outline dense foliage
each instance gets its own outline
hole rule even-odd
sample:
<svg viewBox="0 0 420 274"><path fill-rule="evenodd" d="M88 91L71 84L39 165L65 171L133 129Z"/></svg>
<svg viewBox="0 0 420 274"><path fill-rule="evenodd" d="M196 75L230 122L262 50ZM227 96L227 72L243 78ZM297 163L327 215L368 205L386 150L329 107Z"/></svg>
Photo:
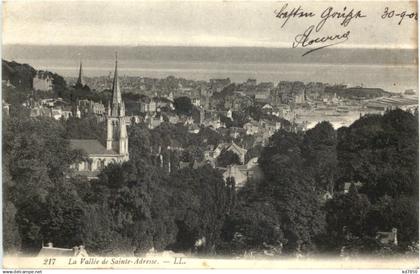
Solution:
<svg viewBox="0 0 420 274"><path fill-rule="evenodd" d="M180 115L188 115L188 116L192 115L193 106L189 97L183 96L174 99L174 103L175 111Z"/></svg>
<svg viewBox="0 0 420 274"><path fill-rule="evenodd" d="M381 115L372 115L364 116L349 127L335 131L328 122L319 123L315 128L299 134L280 130L271 137L270 142L262 151L259 161L265 177L262 183L248 186L238 192L236 208L228 218L223 231L224 239L229 243L220 247L231 252L249 250L267 250L268 245L284 252L300 252L316 250L326 253L337 254L345 250L351 253L382 253L386 250L396 252L411 250L418 242L418 115L400 110L394 110ZM394 227L398 231L398 247L380 242L376 236L379 231L390 232ZM351 188L344 192L345 184ZM334 196L329 200L329 194Z"/></svg>

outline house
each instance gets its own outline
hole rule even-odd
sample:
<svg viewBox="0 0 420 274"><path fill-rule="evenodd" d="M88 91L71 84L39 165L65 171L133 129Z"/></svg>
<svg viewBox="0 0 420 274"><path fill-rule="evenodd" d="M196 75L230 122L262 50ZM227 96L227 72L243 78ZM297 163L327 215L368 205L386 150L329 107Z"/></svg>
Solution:
<svg viewBox="0 0 420 274"><path fill-rule="evenodd" d="M220 118L221 117L214 118L212 116L212 118L204 120L203 123L204 126L207 127L212 127L213 129L217 129L225 126L224 125L221 121Z"/></svg>
<svg viewBox="0 0 420 274"><path fill-rule="evenodd" d="M306 87L304 83L299 81L292 82L282 81L280 81L277 87L278 91L278 95L282 97L281 98L282 103L287 104L303 104L305 101L305 93Z"/></svg>
<svg viewBox="0 0 420 274"><path fill-rule="evenodd" d="M70 117L72 117L73 116L72 109L70 106L66 106L60 107L58 106L51 109L51 117L55 119L55 120L59 120L62 118L66 120Z"/></svg>
<svg viewBox="0 0 420 274"><path fill-rule="evenodd" d="M165 95L164 97L171 101L172 103L174 99L174 95L172 91L170 91L169 94Z"/></svg>
<svg viewBox="0 0 420 274"><path fill-rule="evenodd" d="M268 121L260 120L260 123L264 129L268 129L268 130L273 132L273 133L281 128L281 122L277 121Z"/></svg>
<svg viewBox="0 0 420 274"><path fill-rule="evenodd" d="M226 113L226 117L230 119L230 120L234 119L232 117L232 111L230 108Z"/></svg>
<svg viewBox="0 0 420 274"><path fill-rule="evenodd" d="M162 122L163 124L163 116L161 114L157 114L153 116L147 114L144 120L145 123L149 129L153 129L161 125Z"/></svg>
<svg viewBox="0 0 420 274"><path fill-rule="evenodd" d="M363 186L363 183L362 183L358 181L359 182L346 182L344 183L343 192L345 194L349 193L350 188L352 184L354 184L356 188L357 189L358 189Z"/></svg>
<svg viewBox="0 0 420 274"><path fill-rule="evenodd" d="M243 187L247 181L248 179L248 177L239 169L237 165L231 165L227 167L223 173L223 177L226 182L229 178L234 178L235 182L235 187L238 188Z"/></svg>
<svg viewBox="0 0 420 274"><path fill-rule="evenodd" d="M193 169L197 169L206 165L210 165L213 168L215 168L215 162L213 161L202 161L194 160L192 167Z"/></svg>
<svg viewBox="0 0 420 274"><path fill-rule="evenodd" d="M255 94L255 101L259 103L268 103L270 100L270 91L262 91Z"/></svg>
<svg viewBox="0 0 420 274"><path fill-rule="evenodd" d="M246 86L250 87L254 87L258 84L257 83L256 79L247 79L247 81L245 83Z"/></svg>
<svg viewBox="0 0 420 274"><path fill-rule="evenodd" d="M216 159L219 154L216 154L214 148L213 150L213 146L211 146L206 150L205 150L203 154L204 154L204 162L208 162L211 166L215 167L216 161Z"/></svg>
<svg viewBox="0 0 420 274"><path fill-rule="evenodd" d="M273 106L269 104L265 104L261 109L265 111L269 111L273 109Z"/></svg>
<svg viewBox="0 0 420 274"><path fill-rule="evenodd" d="M232 141L232 143L230 144L225 144L227 143L221 144L215 149L215 155L218 155L214 158L216 158L222 153L226 151L230 151L238 155L239 159L242 164L245 162L245 156L247 152L247 150L243 148L242 148Z"/></svg>
<svg viewBox="0 0 420 274"><path fill-rule="evenodd" d="M200 130L200 127L196 124L190 124L188 127L188 132L194 134L198 134Z"/></svg>
<svg viewBox="0 0 420 274"><path fill-rule="evenodd" d="M10 104L9 104L4 100L2 100L2 107L3 115L8 116L9 116L10 112Z"/></svg>
<svg viewBox="0 0 420 274"><path fill-rule="evenodd" d="M156 104L156 112L158 108L168 108L172 110L174 110L175 109L173 103L174 102L170 100L165 97L155 97L151 100L154 101L149 103L152 105L148 108L153 108L153 102Z"/></svg>
<svg viewBox="0 0 420 274"><path fill-rule="evenodd" d="M180 121L178 115L174 113L166 113L166 117L167 117L169 123L174 124L180 123L178 122Z"/></svg>
<svg viewBox="0 0 420 274"><path fill-rule="evenodd" d="M85 100L82 100L78 101L78 106L80 110L80 111L83 116L91 114L99 116L104 116L106 113L105 106L101 103L95 102L91 100L83 99Z"/></svg>
<svg viewBox="0 0 420 274"><path fill-rule="evenodd" d="M259 131L259 123L253 120L251 120L251 121L244 124L243 127L246 131L246 134L249 135L254 135L258 133Z"/></svg>
<svg viewBox="0 0 420 274"><path fill-rule="evenodd" d="M383 244L387 244L398 245L397 230L396 228L391 228L393 229L389 232L377 232L376 237L376 238L379 242Z"/></svg>
<svg viewBox="0 0 420 274"><path fill-rule="evenodd" d="M145 97L139 102L140 108L140 112L145 113L152 113L156 112L157 108L157 102L156 104L155 100L149 98L149 97Z"/></svg>
<svg viewBox="0 0 420 274"><path fill-rule="evenodd" d="M191 164L190 162L179 161L179 169L190 168Z"/></svg>
<svg viewBox="0 0 420 274"><path fill-rule="evenodd" d="M257 92L270 92L274 87L274 83L272 82L262 82L257 85Z"/></svg>
<svg viewBox="0 0 420 274"><path fill-rule="evenodd" d="M205 109L202 107L195 107L197 108L193 108L192 113L192 117L194 121L194 123L199 124L199 125L203 124L205 117Z"/></svg>
<svg viewBox="0 0 420 274"><path fill-rule="evenodd" d="M87 257L89 256L86 250L83 245L73 247L72 249L64 248L60 248L54 247L52 243L51 242L46 245L48 246L42 246L42 247L37 256L40 257Z"/></svg>
<svg viewBox="0 0 420 274"><path fill-rule="evenodd" d="M227 129L228 131L229 136L235 139L239 138L239 137L244 135L246 134L246 130L242 128L236 127L231 127Z"/></svg>
<svg viewBox="0 0 420 274"><path fill-rule="evenodd" d="M49 73L45 71L37 71L37 72L33 79L33 89L36 91L52 91L53 89L53 79Z"/></svg>
<svg viewBox="0 0 420 274"><path fill-rule="evenodd" d="M413 89L408 89L404 91L404 95L416 95L416 91Z"/></svg>
<svg viewBox="0 0 420 274"><path fill-rule="evenodd" d="M56 106L50 107L45 105L41 105L36 103L30 108L30 117L50 117L56 120L64 119L66 120L71 117L75 114L77 115L77 112L73 114L73 110L71 106Z"/></svg>
<svg viewBox="0 0 420 274"><path fill-rule="evenodd" d="M333 198L333 195L328 191L327 191L321 195L320 199L323 204L324 204L329 200Z"/></svg>
<svg viewBox="0 0 420 274"><path fill-rule="evenodd" d="M194 106L199 107L201 104L200 98L193 98L191 101Z"/></svg>
<svg viewBox="0 0 420 274"><path fill-rule="evenodd" d="M2 85L3 85L10 88L14 88L16 87L12 84L11 83L9 79L7 80L2 80Z"/></svg>
<svg viewBox="0 0 420 274"><path fill-rule="evenodd" d="M234 177L236 190L244 186L247 181L252 180L258 180L262 179L262 172L258 164L258 156L249 160L247 164L241 165L229 165L226 169L222 169L223 171L223 177L226 182L228 178Z"/></svg>

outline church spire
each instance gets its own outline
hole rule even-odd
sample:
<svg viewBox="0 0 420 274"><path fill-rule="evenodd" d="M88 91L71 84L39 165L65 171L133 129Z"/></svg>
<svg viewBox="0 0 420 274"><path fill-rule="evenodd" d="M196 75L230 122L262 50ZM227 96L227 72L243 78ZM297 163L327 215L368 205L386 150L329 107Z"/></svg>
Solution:
<svg viewBox="0 0 420 274"><path fill-rule="evenodd" d="M76 87L84 87L85 85L84 81L83 76L82 61L80 59L80 63L79 72L78 79L76 83Z"/></svg>
<svg viewBox="0 0 420 274"><path fill-rule="evenodd" d="M119 84L118 75L118 56L116 51L115 56L115 69L113 82L112 91L112 103L115 104L120 104L122 101L121 97L121 93Z"/></svg>
<svg viewBox="0 0 420 274"><path fill-rule="evenodd" d="M83 73L82 62L81 60L80 62L79 75L78 79L78 83L81 83L79 84L84 85Z"/></svg>
<svg viewBox="0 0 420 274"><path fill-rule="evenodd" d="M121 117L125 116L125 108L124 103L122 100L121 92L119 84L118 75L118 57L116 52L115 69L113 82L112 89L112 99L111 106L112 112L111 110L111 115L115 117Z"/></svg>

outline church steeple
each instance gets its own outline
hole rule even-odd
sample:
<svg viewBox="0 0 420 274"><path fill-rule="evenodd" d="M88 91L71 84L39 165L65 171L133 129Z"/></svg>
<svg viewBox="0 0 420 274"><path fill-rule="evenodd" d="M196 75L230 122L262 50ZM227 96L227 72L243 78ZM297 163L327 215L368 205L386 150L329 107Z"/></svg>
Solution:
<svg viewBox="0 0 420 274"><path fill-rule="evenodd" d="M107 150L112 150L116 152L122 156L127 161L129 157L128 152L128 137L126 127L125 106L123 101L119 84L118 73L118 60L116 54L114 77L112 87L112 98L111 102L108 101L107 133Z"/></svg>
<svg viewBox="0 0 420 274"><path fill-rule="evenodd" d="M121 92L119 83L118 74L118 56L116 52L115 69L113 82L112 89L112 95L111 112L111 116L117 117L121 117L125 116L125 110L124 103L122 100Z"/></svg>
<svg viewBox="0 0 420 274"><path fill-rule="evenodd" d="M78 77L75 87L79 88L83 88L85 85L84 81L83 76L82 61L80 59L80 64Z"/></svg>

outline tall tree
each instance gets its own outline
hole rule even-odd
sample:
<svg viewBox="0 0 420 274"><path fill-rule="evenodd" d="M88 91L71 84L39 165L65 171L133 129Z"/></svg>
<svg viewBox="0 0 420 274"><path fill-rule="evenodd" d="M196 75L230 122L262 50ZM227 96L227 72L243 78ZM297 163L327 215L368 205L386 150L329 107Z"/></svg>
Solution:
<svg viewBox="0 0 420 274"><path fill-rule="evenodd" d="M231 151L223 151L217 158L217 162L218 166L222 167L226 167L229 165L236 165L240 164L240 160L238 155L235 153Z"/></svg>
<svg viewBox="0 0 420 274"><path fill-rule="evenodd" d="M182 96L184 97L179 97L174 99L174 103L175 111L179 114L186 115L190 116L192 113L193 106L189 97L188 97Z"/></svg>
<svg viewBox="0 0 420 274"><path fill-rule="evenodd" d="M335 130L330 123L325 121L318 124L313 128L307 131L306 132L303 141L302 150L305 161L306 168L309 173L315 180L317 191L322 192L328 191L332 194L337 173L337 168L338 164L336 148L337 142Z"/></svg>
<svg viewBox="0 0 420 274"><path fill-rule="evenodd" d="M260 165L264 173L265 180L261 187L261 191L273 200L281 221L281 227L286 241L285 248L290 251L300 247L309 249L313 247L313 241L316 235L322 232L324 227L324 216L321 210L321 205L316 192L314 180L307 174L304 164L300 147L301 137L296 134L280 130L272 136L268 147L264 148L260 158Z"/></svg>

